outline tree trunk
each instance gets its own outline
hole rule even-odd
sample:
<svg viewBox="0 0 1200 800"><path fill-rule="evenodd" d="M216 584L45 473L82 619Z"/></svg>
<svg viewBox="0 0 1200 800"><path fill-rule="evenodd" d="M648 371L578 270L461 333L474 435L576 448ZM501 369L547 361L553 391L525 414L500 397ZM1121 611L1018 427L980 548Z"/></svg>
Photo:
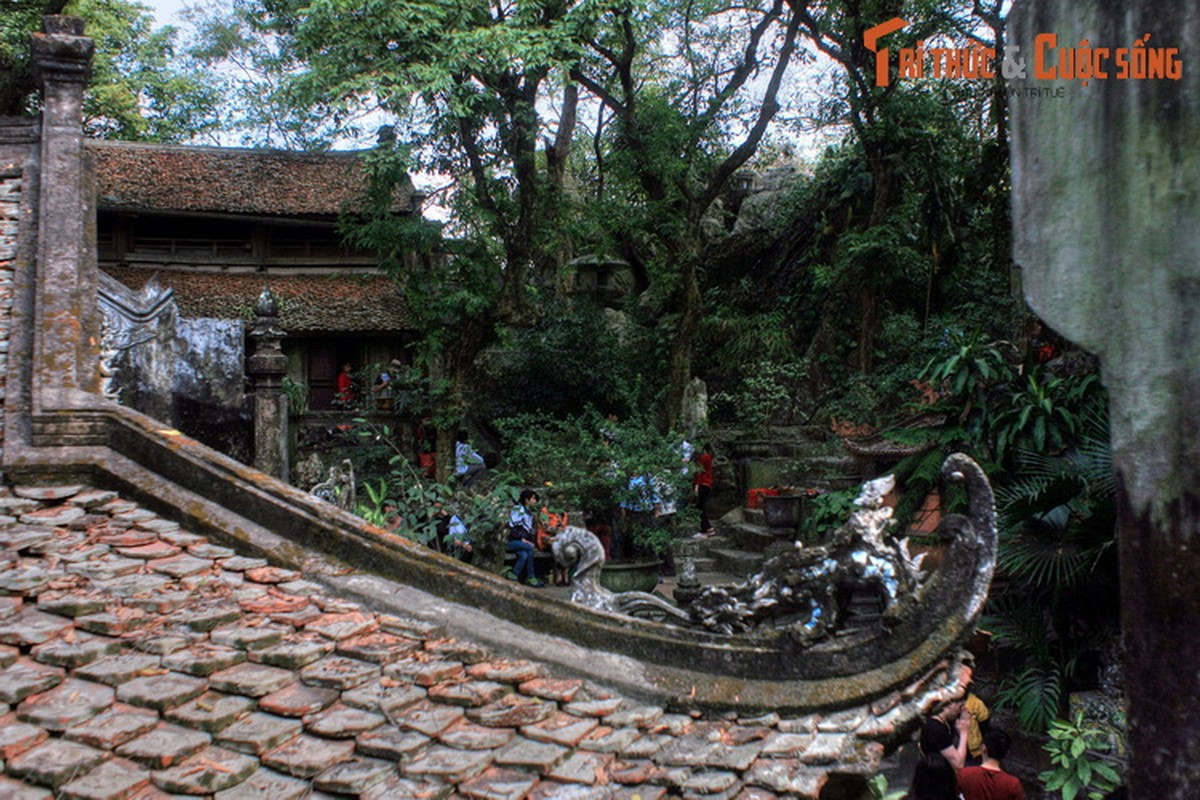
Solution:
<svg viewBox="0 0 1200 800"><path fill-rule="evenodd" d="M1200 695L1200 596L1195 587L1195 577L1200 571L1200 495L1188 491L1166 509L1161 520L1152 519L1150 510L1138 515L1133 512L1122 481L1119 494L1120 509L1119 528L1125 689L1130 706L1128 740L1133 755L1126 780L1134 798L1161 798L1165 800L1189 800L1200 796L1200 746L1193 700Z"/></svg>

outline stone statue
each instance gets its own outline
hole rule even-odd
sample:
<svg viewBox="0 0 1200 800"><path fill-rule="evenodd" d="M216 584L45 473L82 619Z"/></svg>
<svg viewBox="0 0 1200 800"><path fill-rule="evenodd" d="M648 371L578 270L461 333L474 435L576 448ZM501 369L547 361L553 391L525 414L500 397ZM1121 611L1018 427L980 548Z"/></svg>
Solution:
<svg viewBox="0 0 1200 800"><path fill-rule="evenodd" d="M341 463L330 466L326 480L315 485L309 492L314 496L345 510L353 511L356 506L356 485L353 464L349 459L344 459Z"/></svg>
<svg viewBox="0 0 1200 800"><path fill-rule="evenodd" d="M600 610L659 620L720 634L784 635L803 647L849 631L857 620L846 609L852 596L861 595L878 604L881 612L869 627L877 632L892 628L920 614L926 579L920 569L920 560L909 556L905 540L892 534L892 510L884 501L896 483L891 475L864 484L849 520L829 534L826 545L790 550L769 560L760 571L741 584L704 587L680 608L657 596L638 592L613 594L599 585L599 574L605 560L599 541L585 529L569 528L554 544L555 557L562 565L577 564L572 601ZM969 515L947 515L938 531L946 537L960 539L967 548L995 542L995 521L992 494L985 475L974 461L961 453L949 456L942 466L943 479L967 483ZM961 605L977 610L987 589L966 581L959 591L970 595ZM949 613L949 608L923 609L931 614Z"/></svg>

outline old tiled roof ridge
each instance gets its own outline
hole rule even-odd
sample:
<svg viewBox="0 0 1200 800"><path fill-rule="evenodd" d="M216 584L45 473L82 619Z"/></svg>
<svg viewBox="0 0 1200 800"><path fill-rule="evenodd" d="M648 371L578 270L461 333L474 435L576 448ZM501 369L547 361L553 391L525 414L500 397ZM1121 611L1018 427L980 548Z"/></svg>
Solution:
<svg viewBox="0 0 1200 800"><path fill-rule="evenodd" d="M371 332L404 330L411 324L404 300L391 278L383 274L346 273L338 274L278 274L206 272L179 270L156 270L134 267L106 265L104 271L131 289L139 291L154 274L162 287L174 290L181 315L187 318L248 319L258 296L268 285L280 300L280 323L288 332Z"/></svg>
<svg viewBox="0 0 1200 800"><path fill-rule="evenodd" d="M136 211L152 210L251 214L303 217L332 217L360 205L367 182L363 151L300 151L155 144L93 140L85 144L94 162L97 202L101 208ZM406 181L395 197L394 211L409 211L415 198L411 183Z"/></svg>

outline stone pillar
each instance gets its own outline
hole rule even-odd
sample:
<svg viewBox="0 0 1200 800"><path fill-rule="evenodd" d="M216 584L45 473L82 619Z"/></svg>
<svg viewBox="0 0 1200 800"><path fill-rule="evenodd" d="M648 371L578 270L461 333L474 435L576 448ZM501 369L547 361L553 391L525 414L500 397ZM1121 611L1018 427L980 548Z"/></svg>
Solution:
<svg viewBox="0 0 1200 800"><path fill-rule="evenodd" d="M1134 798L1200 798L1200 720L1193 700L1200 695L1200 443L1200 47L1200 7L1195 3L1163 3L1152 0L1019 0L1010 17L1009 44L1020 47L1029 78L1009 84L1020 90L1056 91L1012 97L1012 164L1014 199L1014 248L1030 306L1056 329L1097 354L1110 396L1113 449L1119 487L1119 541L1126 690L1129 702L1130 788ZM1056 33L1059 47L1109 48L1105 77L1087 81L1034 79L1035 36ZM1129 67L1158 62L1165 75L1119 78L1121 47Z"/></svg>
<svg viewBox="0 0 1200 800"><path fill-rule="evenodd" d="M249 334L253 344L253 353L248 360L247 371L251 381L254 398L254 466L263 472L286 481L288 476L285 440L288 409L286 397L282 391L282 379L287 369L287 360L281 349L281 340L286 334L279 325L277 300L270 289L264 289L255 306L256 321Z"/></svg>
<svg viewBox="0 0 1200 800"><path fill-rule="evenodd" d="M43 88L38 196L36 281L32 383L35 410L73 408L94 404L98 398L86 394L98 392L99 322L95 308L96 288L95 255L88 246L89 211L83 155L82 97L90 72L94 43L83 35L83 21L73 16L46 16L45 31L32 36L32 61Z"/></svg>

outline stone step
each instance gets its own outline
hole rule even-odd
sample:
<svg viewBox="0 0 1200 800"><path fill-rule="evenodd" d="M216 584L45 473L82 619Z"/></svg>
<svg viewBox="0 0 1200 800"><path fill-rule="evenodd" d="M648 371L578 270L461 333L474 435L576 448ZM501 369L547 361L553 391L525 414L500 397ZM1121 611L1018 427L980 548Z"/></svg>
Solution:
<svg viewBox="0 0 1200 800"><path fill-rule="evenodd" d="M677 573L682 567L682 562L683 558L690 558L695 566L697 576L714 572L716 565L716 559L710 556L686 556L676 553L676 567Z"/></svg>
<svg viewBox="0 0 1200 800"><path fill-rule="evenodd" d="M740 523L733 526L730 530L733 545L738 548L756 553L760 553L778 539L769 529L764 526L747 523Z"/></svg>
<svg viewBox="0 0 1200 800"><path fill-rule="evenodd" d="M764 526L766 525L764 509L760 508L743 508L743 521L751 524Z"/></svg>
<svg viewBox="0 0 1200 800"><path fill-rule="evenodd" d="M762 554L732 549L713 549L711 554L715 561L715 567L717 571L731 575L739 576L743 579L758 570L764 561Z"/></svg>
<svg viewBox="0 0 1200 800"><path fill-rule="evenodd" d="M714 548L737 547L730 537L722 535L711 535L702 539L695 539L689 538L676 541L673 550L678 555L688 555L700 557L706 556Z"/></svg>

